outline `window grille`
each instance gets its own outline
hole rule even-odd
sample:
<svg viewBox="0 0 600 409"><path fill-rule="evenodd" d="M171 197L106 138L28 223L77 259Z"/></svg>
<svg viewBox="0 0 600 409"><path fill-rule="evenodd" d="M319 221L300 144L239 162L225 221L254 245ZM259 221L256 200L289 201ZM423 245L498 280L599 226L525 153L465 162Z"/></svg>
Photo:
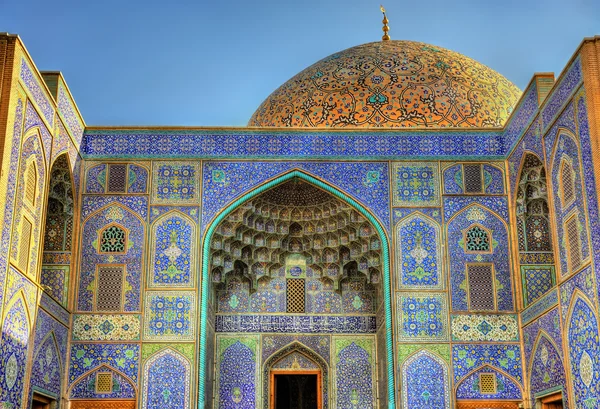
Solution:
<svg viewBox="0 0 600 409"><path fill-rule="evenodd" d="M30 245L32 229L32 225L30 221L23 216L21 227L20 241L18 257L17 261L19 266L23 272L27 273L29 261L30 249Z"/></svg>
<svg viewBox="0 0 600 409"><path fill-rule="evenodd" d="M485 394L493 394L497 393L496 382L496 374L492 373L481 373L479 377L480 393Z"/></svg>
<svg viewBox="0 0 600 409"><path fill-rule="evenodd" d="M581 250L578 221L576 216L573 216L567 220L565 228L566 232L568 248L569 250L570 272L574 272L577 268L581 266L582 261Z"/></svg>
<svg viewBox="0 0 600 409"><path fill-rule="evenodd" d="M100 246L100 253L125 253L125 246L126 236L125 231L121 228L117 226L111 226L102 231L101 235Z"/></svg>
<svg viewBox="0 0 600 409"><path fill-rule="evenodd" d="M470 253L485 253L490 252L491 248L491 238L486 230L478 226L474 226L468 230L465 235L465 241L466 251Z"/></svg>
<svg viewBox="0 0 600 409"><path fill-rule="evenodd" d="M468 265L467 269L469 288L469 292L470 310L475 311L491 311L495 310L494 290L494 278L492 265L486 264L479 264L477 265Z"/></svg>
<svg viewBox="0 0 600 409"><path fill-rule="evenodd" d="M33 206L35 205L36 194L37 176L37 171L33 161L28 164L26 171L25 180L25 202Z"/></svg>
<svg viewBox="0 0 600 409"><path fill-rule="evenodd" d="M98 372L96 375L96 393L104 394L112 392L112 383L113 385L112 373L108 372Z"/></svg>
<svg viewBox="0 0 600 409"><path fill-rule="evenodd" d="M287 304L286 309L287 313L305 313L305 279L286 279L286 298Z"/></svg>
<svg viewBox="0 0 600 409"><path fill-rule="evenodd" d="M562 205L565 207L566 206L575 200L575 196L574 175L573 169L571 165L568 161L563 161L561 172L561 181L563 201Z"/></svg>
<svg viewBox="0 0 600 409"><path fill-rule="evenodd" d="M463 165L464 170L465 192L468 193L482 193L482 173L480 163L475 165Z"/></svg>
<svg viewBox="0 0 600 409"><path fill-rule="evenodd" d="M124 269L124 266L104 266L98 268L98 280L96 300L96 310L99 311L116 312L121 311Z"/></svg>
<svg viewBox="0 0 600 409"><path fill-rule="evenodd" d="M126 164L110 164L108 168L108 174L107 193L123 193L126 191L127 169Z"/></svg>

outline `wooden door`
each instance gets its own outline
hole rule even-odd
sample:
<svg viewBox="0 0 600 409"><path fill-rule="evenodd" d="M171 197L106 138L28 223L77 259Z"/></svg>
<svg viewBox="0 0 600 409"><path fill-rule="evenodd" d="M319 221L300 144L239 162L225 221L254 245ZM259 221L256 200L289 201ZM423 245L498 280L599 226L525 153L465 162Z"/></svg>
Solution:
<svg viewBox="0 0 600 409"><path fill-rule="evenodd" d="M562 392L561 394L560 392L555 394L541 398L540 400L542 404L542 409L563 409Z"/></svg>

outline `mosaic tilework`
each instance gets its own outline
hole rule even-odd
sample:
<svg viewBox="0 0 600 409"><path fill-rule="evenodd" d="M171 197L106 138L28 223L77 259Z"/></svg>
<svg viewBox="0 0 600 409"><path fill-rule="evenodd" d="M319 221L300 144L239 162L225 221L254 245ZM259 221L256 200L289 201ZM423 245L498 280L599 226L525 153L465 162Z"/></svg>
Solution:
<svg viewBox="0 0 600 409"><path fill-rule="evenodd" d="M165 203L194 204L198 203L200 196L200 183L201 177L200 172L199 163L187 162L155 162L153 165L153 174L152 203L160 204Z"/></svg>
<svg viewBox="0 0 600 409"><path fill-rule="evenodd" d="M128 174L127 189L128 193L147 193L148 185L148 170L144 167L133 164L128 164Z"/></svg>
<svg viewBox="0 0 600 409"><path fill-rule="evenodd" d="M70 272L70 266L42 266L42 269L40 279L40 283L48 293L64 306L66 306L67 300L68 284L68 280Z"/></svg>
<svg viewBox="0 0 600 409"><path fill-rule="evenodd" d="M127 376L135 385L138 378L138 372L140 352L140 348L138 344L122 344L118 343L104 344L82 343L71 344L70 352L69 379L69 384L72 385L79 377L101 365L105 365Z"/></svg>
<svg viewBox="0 0 600 409"><path fill-rule="evenodd" d="M50 332L56 340L59 354L59 359L63 365L67 359L67 353L68 331L67 327L55 319L54 317L44 310L40 308L38 311L36 319L36 326L34 338L34 350L36 354L40 352L40 346Z"/></svg>
<svg viewBox="0 0 600 409"><path fill-rule="evenodd" d="M454 165L444 170L443 172L444 194L464 194L463 178L462 165L458 165Z"/></svg>
<svg viewBox="0 0 600 409"><path fill-rule="evenodd" d="M100 367L86 374L78 380L71 388L69 397L72 399L136 399L136 387L131 380L109 367L102 365ZM105 373L111 373L112 377L112 391L109 393L96 393L96 377L98 372Z"/></svg>
<svg viewBox="0 0 600 409"><path fill-rule="evenodd" d="M560 271L562 278L573 272L568 270L567 261L568 260L567 253L566 233L563 228L563 221L575 210L578 214L578 221L580 228L580 232L581 260L585 260L590 256L587 235L587 221L585 217L586 212L584 206L583 195L576 195L576 200L565 208L562 202L562 195L558 192L559 180L559 175L561 167L561 162L564 158L571 163L575 177L574 183L576 192L581 191L582 187L581 171L577 142L565 133L562 133L557 137L556 148L552 157L552 163L551 170L554 194L554 212L556 219L555 226L559 244L560 260ZM573 115L572 104L570 107L563 115Z"/></svg>
<svg viewBox="0 0 600 409"><path fill-rule="evenodd" d="M145 362L143 367L142 398L142 403L141 407L145 409L157 409L161 408L176 409L185 409L190 408L191 386L191 367L190 362L176 351L169 349L163 349Z"/></svg>
<svg viewBox="0 0 600 409"><path fill-rule="evenodd" d="M54 117L55 111L53 107L53 104L42 86L40 81L27 62L25 58L22 58L20 68L20 78L26 89L32 97L33 100L40 109L44 117L52 128L54 125Z"/></svg>
<svg viewBox="0 0 600 409"><path fill-rule="evenodd" d="M413 213L418 212L437 222L438 224L442 225L442 215L441 208L392 208L392 223L395 225L402 220Z"/></svg>
<svg viewBox="0 0 600 409"><path fill-rule="evenodd" d="M330 316L308 315L216 315L215 328L216 332L262 333L327 333L332 334L336 333L353 334L375 333L376 328L375 316Z"/></svg>
<svg viewBox="0 0 600 409"><path fill-rule="evenodd" d="M192 219L195 223L199 223L199 216L200 212L199 207L191 206L166 206L154 205L150 207L149 216L149 222L154 223L158 218L167 213L172 211L176 211L185 215Z"/></svg>
<svg viewBox="0 0 600 409"><path fill-rule="evenodd" d="M85 315L75 315L73 319L72 338L75 341L130 341L139 340L140 328L140 315L129 315L121 314L117 315L103 314L87 314Z"/></svg>
<svg viewBox="0 0 600 409"><path fill-rule="evenodd" d="M324 409L329 408L329 362L322 359L321 355L316 353L312 349L297 341L294 341L280 349L266 359L262 366L262 392L265 397L269 396L270 380L270 371L281 359L293 354L297 353L302 355L321 371L323 406ZM263 399L263 409L269 409L269 399ZM329 347L329 337L325 337L328 338L327 343Z"/></svg>
<svg viewBox="0 0 600 409"><path fill-rule="evenodd" d="M84 193L93 194L103 194L106 188L107 166L106 164L100 164L90 168L86 170L85 185L85 189Z"/></svg>
<svg viewBox="0 0 600 409"><path fill-rule="evenodd" d="M508 240L506 227L498 217L485 208L478 206L472 206L464 210L448 223L447 237L448 243L448 251L450 258L450 277L452 296L452 311L468 311L467 294L468 288L466 270L467 263L493 263L495 275L495 288L498 311L514 311L513 303L512 284L510 270L509 240ZM493 252L488 254L467 254L462 244L463 232L473 224L478 224L491 231L493 240L492 244Z"/></svg>
<svg viewBox="0 0 600 409"><path fill-rule="evenodd" d="M84 125L80 117L77 112L76 106L65 86L60 81L59 83L57 93L57 100L58 112L65 122L74 140L79 145L83 136L84 129Z"/></svg>
<svg viewBox="0 0 600 409"><path fill-rule="evenodd" d="M452 341L478 341L513 342L519 340L518 321L516 315L490 315L477 314L473 315L451 315L451 321Z"/></svg>
<svg viewBox="0 0 600 409"><path fill-rule="evenodd" d="M218 348L218 407L221 409L255 409L256 401L256 380L257 376L256 372L257 366L256 360L257 348L257 339L252 337L244 337L238 339L232 338L217 338Z"/></svg>
<svg viewBox="0 0 600 409"><path fill-rule="evenodd" d="M458 382L473 370L481 366L486 365L496 368L510 376L521 384L523 381L521 365L521 353L519 345L502 345L482 344L478 345L462 344L454 344L452 347L452 357L454 372L454 381Z"/></svg>
<svg viewBox="0 0 600 409"><path fill-rule="evenodd" d="M144 220L148 214L148 199L144 196L131 196L117 195L115 196L105 195L103 196L84 196L82 200L81 220L85 220L87 218L93 213L109 204L118 203L138 214Z"/></svg>
<svg viewBox="0 0 600 409"><path fill-rule="evenodd" d="M144 340L193 340L195 336L196 306L196 293L189 291L171 291L169 292L146 292L145 317Z"/></svg>
<svg viewBox="0 0 600 409"><path fill-rule="evenodd" d="M537 301L529 306L521 312L522 325L525 325L533 320L545 311L550 309L558 304L558 291L552 290L547 293L541 298Z"/></svg>
<svg viewBox="0 0 600 409"><path fill-rule="evenodd" d="M12 259L17 260L20 244L20 230L25 211L24 197L25 191L25 176L28 165L28 159L33 158L36 165L37 173L37 183L35 195L35 203L34 208L28 207L27 214L32 218L28 219L33 226L32 232L30 237L29 264L27 270L30 275L36 271L38 256L41 250L40 243L42 212L42 203L44 203L44 184L46 172L43 147L37 134L33 134L23 142L21 150L21 160L19 172L19 187L16 193L16 207L15 218L13 222L12 242L10 254Z"/></svg>
<svg viewBox="0 0 600 409"><path fill-rule="evenodd" d="M445 278L442 273L441 240L440 226L434 221L419 213L415 213L398 224L395 229L396 266L399 276L396 277L398 288L407 289L411 288L418 289L443 289L445 285Z"/></svg>
<svg viewBox="0 0 600 409"><path fill-rule="evenodd" d="M3 216L2 223L2 229L0 239L0 286L5 289L5 281L7 276L6 257L9 251L11 227L13 216L17 174L17 167L19 155L19 149L21 141L21 136L24 107L23 99L19 97L16 102L12 135L12 139L10 147L6 141L5 151L11 156L4 156L8 159L9 169L6 176L7 180L6 194L4 208L1 209ZM0 291L0 316L2 316L4 304L4 291ZM9 131L7 128L7 138Z"/></svg>
<svg viewBox="0 0 600 409"><path fill-rule="evenodd" d="M57 157L63 153L68 151L70 147L71 143L69 135L67 131L63 125L62 121L58 121L54 137L52 143L52 153L51 162L53 162Z"/></svg>
<svg viewBox="0 0 600 409"><path fill-rule="evenodd" d="M322 335L264 335L262 338L262 362L264 363L269 357L289 344L296 343L302 344L315 353L322 357L325 362L330 362L330 336Z"/></svg>
<svg viewBox="0 0 600 409"><path fill-rule="evenodd" d="M47 163L51 157L51 150L53 137L48 128L41 118L33 104L28 99L27 104L25 118L25 123L23 135L29 135L33 132L37 132L41 135L42 149Z"/></svg>
<svg viewBox="0 0 600 409"><path fill-rule="evenodd" d="M597 407L600 390L600 346L598 338L598 321L593 309L582 298L577 297L572 304L572 312L568 319L568 336L570 371L574 394L572 401L575 407L587 408L591 409Z"/></svg>
<svg viewBox="0 0 600 409"><path fill-rule="evenodd" d="M50 313L51 315L64 325L68 327L70 320L70 316L69 312L59 305L56 301L46 294L43 291L40 298L40 306Z"/></svg>
<svg viewBox="0 0 600 409"><path fill-rule="evenodd" d="M485 194L504 194L504 176L503 171L495 166L485 164L483 165L484 185L484 190Z"/></svg>
<svg viewBox="0 0 600 409"><path fill-rule="evenodd" d="M50 333L35 352L32 364L30 385L37 390L40 390L58 399L61 394L61 382L65 362L60 360L54 336Z"/></svg>
<svg viewBox="0 0 600 409"><path fill-rule="evenodd" d="M22 290L28 311L36 311L37 292L37 288L34 284L11 265L9 268L9 272L7 276L5 299L8 304Z"/></svg>
<svg viewBox="0 0 600 409"><path fill-rule="evenodd" d="M552 288L555 285L554 266L521 266L521 274L524 285L523 287L525 300L525 305L528 305L536 301Z"/></svg>
<svg viewBox="0 0 600 409"><path fill-rule="evenodd" d="M563 391L563 399L568 401L567 396L567 385L563 363L555 345L545 336L542 336L537 343L532 362L529 364L531 369L530 379L531 399L533 400L536 395L561 387Z"/></svg>
<svg viewBox="0 0 600 409"><path fill-rule="evenodd" d="M402 365L401 369L402 395L402 409L409 409L418 408L423 409L450 409L451 407L449 370L446 363L437 356L426 351L419 351L406 360Z"/></svg>
<svg viewBox="0 0 600 409"><path fill-rule="evenodd" d="M167 286L184 287L194 287L196 243L198 240L195 223L182 213L174 212L161 217L151 227L151 247L152 273L148 281L150 287L163 287Z"/></svg>
<svg viewBox="0 0 600 409"><path fill-rule="evenodd" d="M459 131L450 133L433 131L429 133L404 131L395 133L382 131L362 135L361 144L355 145L356 134L352 132L344 133L320 133L299 131L273 132L256 130L226 131L193 130L183 131L142 130L86 130L82 150L90 158L144 158L157 157L186 158L195 157L207 159L222 159L244 157L250 159L271 158L275 159L288 158L309 159L335 158L408 159L416 157L423 159L433 158L450 159L458 158L462 160L479 157L499 159L506 153L502 141L502 131L495 130Z"/></svg>
<svg viewBox="0 0 600 409"><path fill-rule="evenodd" d="M405 341L435 341L448 340L448 306L446 296L441 294L426 293L416 294L412 293L408 294L400 293L396 293L397 299L396 303L397 309L397 318L398 340Z"/></svg>
<svg viewBox="0 0 600 409"><path fill-rule="evenodd" d="M461 381L456 390L456 399L488 399L492 400L501 399L521 399L522 395L520 387L513 381L502 373L488 366L486 366L481 369L477 370ZM493 394L484 394L480 392L479 377L480 373L496 373L496 389L497 393Z"/></svg>
<svg viewBox="0 0 600 409"><path fill-rule="evenodd" d="M417 162L412 163L404 162L397 162L392 165L392 206L440 206L439 170L437 163Z"/></svg>
<svg viewBox="0 0 600 409"><path fill-rule="evenodd" d="M384 226L389 228L389 217L388 168L386 163L371 162L355 163L342 162L338 163L297 162L208 162L203 165L203 191L202 228L205 229L214 215L235 198L268 180L293 169L301 169L322 179L338 188L364 204L376 215Z"/></svg>
<svg viewBox="0 0 600 409"><path fill-rule="evenodd" d="M540 333L549 338L558 348L558 352L562 359L563 355L562 346L562 331L560 325L560 321L558 308L553 308L523 328L523 345L525 358L526 362L531 362L534 345Z"/></svg>
<svg viewBox="0 0 600 409"><path fill-rule="evenodd" d="M594 172L593 158L585 95L582 91L577 97L577 117L583 167L583 175L586 188L585 190L587 199L588 219L593 250L592 252L595 264L600 266L600 211L596 197L596 191L597 181ZM598 295L600 298L600 286L596 286L599 292Z"/></svg>
<svg viewBox="0 0 600 409"><path fill-rule="evenodd" d="M318 370L319 366L302 354L298 352L294 352L289 354L275 363L272 367L272 369L283 370Z"/></svg>
<svg viewBox="0 0 600 409"><path fill-rule="evenodd" d="M514 150L508 159L508 172L511 194L514 194L516 188L516 184L519 177L519 171L523 157L528 152L533 152L540 158L544 158L543 149L541 127L541 119L537 117L526 132L520 142L516 145Z"/></svg>
<svg viewBox="0 0 600 409"><path fill-rule="evenodd" d="M368 338L359 338L335 337L332 341L334 349L334 363L336 384L335 395L336 407L341 408L350 408L355 407L369 409L374 408L374 363L374 339L370 337Z"/></svg>
<svg viewBox="0 0 600 409"><path fill-rule="evenodd" d="M507 151L509 151L526 129L527 125L529 124L536 114L538 109L537 88L537 83L534 81L521 97L520 103L516 108L505 127L502 137L503 141L503 145Z"/></svg>
<svg viewBox="0 0 600 409"><path fill-rule="evenodd" d="M584 294L591 300L595 300L594 287L594 279L591 266L588 266L565 282L561 283L560 290L561 313L563 322L566 322L568 313L569 303L573 294L576 290L580 291Z"/></svg>
<svg viewBox="0 0 600 409"><path fill-rule="evenodd" d="M78 296L78 311L94 311L94 295L96 291L95 285L97 284L96 271L98 265L116 264L125 265L124 298L123 308L125 312L135 312L140 310L141 273L143 254L143 248L145 240L145 230L143 222L130 210L115 203L101 210L85 221L82 234L82 252L80 268ZM125 254L100 254L98 250L98 232L110 223L116 223L128 231L128 241Z"/></svg>
<svg viewBox="0 0 600 409"><path fill-rule="evenodd" d="M498 215L508 223L509 222L508 207L508 202L506 197L474 196L456 196L454 197L445 197L443 201L444 215L445 220L449 220L456 214L472 204L478 204L489 209Z"/></svg>
<svg viewBox="0 0 600 409"><path fill-rule="evenodd" d="M582 81L581 61L578 56L573 62L571 66L566 70L566 74L560 78L551 95L548 96L542 109L542 116L544 128L547 128L553 118L559 111L559 110L565 103L571 94Z"/></svg>
<svg viewBox="0 0 600 409"><path fill-rule="evenodd" d="M0 402L6 402L20 408L23 400L24 383L26 374L28 346L28 341L30 330L26 307L23 298L19 297L7 309L2 328L0 350Z"/></svg>
<svg viewBox="0 0 600 409"><path fill-rule="evenodd" d="M422 350L426 351L433 355L439 356L441 359L449 364L451 363L450 344L425 344L421 343L407 344L403 344L397 343L397 356L398 362L403 362L409 357Z"/></svg>

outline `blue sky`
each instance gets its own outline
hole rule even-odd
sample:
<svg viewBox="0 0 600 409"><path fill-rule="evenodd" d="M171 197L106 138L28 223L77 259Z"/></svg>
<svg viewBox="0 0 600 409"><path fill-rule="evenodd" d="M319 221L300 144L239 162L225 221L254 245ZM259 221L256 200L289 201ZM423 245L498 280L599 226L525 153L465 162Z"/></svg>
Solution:
<svg viewBox="0 0 600 409"><path fill-rule="evenodd" d="M358 44L379 40L381 36L381 16L378 0L295 0L164 1L112 0L91 1L83 0L0 0L0 30L20 35L39 69L62 71L88 125L244 126L256 108L276 88L299 71L330 54ZM457 51L493 68L524 89L534 72L554 72L558 75L584 37L600 34L600 0L460 0L452 2L437 0L407 2L396 0L386 2L392 39L418 40Z"/></svg>

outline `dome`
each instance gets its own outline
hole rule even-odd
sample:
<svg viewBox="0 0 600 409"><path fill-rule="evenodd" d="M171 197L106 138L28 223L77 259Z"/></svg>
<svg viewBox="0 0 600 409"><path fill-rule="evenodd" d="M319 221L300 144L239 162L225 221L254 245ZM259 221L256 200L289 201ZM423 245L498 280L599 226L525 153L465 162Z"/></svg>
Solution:
<svg viewBox="0 0 600 409"><path fill-rule="evenodd" d="M349 127L354 128L377 127L391 128L400 127L502 127L520 98L522 91L500 74L474 60L452 51L423 43L408 41L379 41L350 48L325 58L302 71L274 91L259 107L249 121L248 126L320 128Z"/></svg>

